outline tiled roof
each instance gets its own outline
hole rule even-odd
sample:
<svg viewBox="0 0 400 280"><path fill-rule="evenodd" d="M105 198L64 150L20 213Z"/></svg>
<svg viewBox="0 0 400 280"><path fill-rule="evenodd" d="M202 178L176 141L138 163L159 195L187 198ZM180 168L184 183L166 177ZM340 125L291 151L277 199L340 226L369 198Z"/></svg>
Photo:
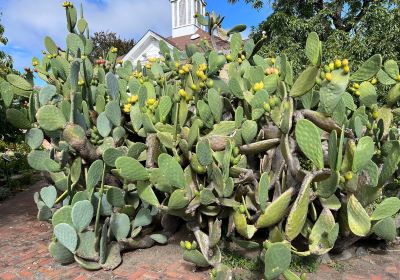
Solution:
<svg viewBox="0 0 400 280"><path fill-rule="evenodd" d="M187 35L173 38L174 37L169 37L167 38L163 37L167 42L181 50L184 50L186 45L191 44L197 44L202 40L206 38L209 42L211 46L211 37L208 33L201 29L198 29L197 32L191 35ZM227 41L223 40L217 36L215 36L215 41L217 45L220 49L228 49L230 43ZM195 39L191 39L191 37L196 34L200 35Z"/></svg>

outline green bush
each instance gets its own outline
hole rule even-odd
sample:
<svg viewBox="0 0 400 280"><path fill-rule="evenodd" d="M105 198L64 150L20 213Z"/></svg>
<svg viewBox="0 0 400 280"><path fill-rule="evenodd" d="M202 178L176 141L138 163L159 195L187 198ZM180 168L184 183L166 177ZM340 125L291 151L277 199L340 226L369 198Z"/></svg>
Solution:
<svg viewBox="0 0 400 280"><path fill-rule="evenodd" d="M243 25L226 32L220 28L222 18L213 13L205 18L198 16L199 22L231 38L230 53L225 56L203 41L199 46L189 45L184 53L174 48L171 52L164 42L160 43L162 58L150 58L146 65L116 62L116 49L112 47L106 58L94 64L88 59L92 46L83 12L78 20L76 8L67 1L65 5L68 25L67 50L61 51L50 37L45 38L46 53L42 59L33 58L34 69L48 85L37 92L30 81L14 75L6 77L15 94L29 97L29 107L25 110L8 109L7 120L17 128L28 129L25 140L32 150L27 157L33 169L48 172L55 183L35 194L39 220L50 220L54 227L54 237L48 248L52 256L61 263L77 262L87 270L113 269L121 263L121 252L166 243L180 221L192 230L196 240L181 242L184 260L201 267L213 267L212 279L229 279L231 272L221 261L220 239L222 235L245 249L262 249L265 279L275 279L281 274L287 279L300 279L289 269L292 255L302 256L319 255L349 245L349 240L360 238L378 238L392 240L397 236L394 220L400 209L400 200L395 197L382 198L382 191L397 175L400 152L398 129L392 125L393 116L398 114L397 102L400 96L399 69L397 63L390 60L383 63L380 55L371 56L356 72L351 73L346 59L337 60L328 65L322 65L321 43L315 32L309 35L305 49L310 64L301 74L293 73L288 57L263 58L255 54L264 42L243 41L239 32ZM377 83L391 85L384 107L377 105ZM48 150L43 147L44 138L52 145Z"/></svg>

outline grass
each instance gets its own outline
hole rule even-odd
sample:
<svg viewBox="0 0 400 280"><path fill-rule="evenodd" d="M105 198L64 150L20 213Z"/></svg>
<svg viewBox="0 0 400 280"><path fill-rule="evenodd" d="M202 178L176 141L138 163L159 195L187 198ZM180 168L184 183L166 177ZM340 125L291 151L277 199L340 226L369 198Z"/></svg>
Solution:
<svg viewBox="0 0 400 280"><path fill-rule="evenodd" d="M222 250L222 263L230 267L231 268L239 268L244 269L250 271L260 271L261 269L261 262L259 259L255 260L250 259L243 256L235 252L225 249L226 250Z"/></svg>
<svg viewBox="0 0 400 280"><path fill-rule="evenodd" d="M300 273L313 273L317 271L319 267L320 263L317 256L313 256L301 257L294 255L292 255L292 260L290 268L294 271Z"/></svg>
<svg viewBox="0 0 400 280"><path fill-rule="evenodd" d="M333 262L329 264L329 268L330 267L334 269L339 272L343 272L345 270L346 266L344 263L337 262Z"/></svg>

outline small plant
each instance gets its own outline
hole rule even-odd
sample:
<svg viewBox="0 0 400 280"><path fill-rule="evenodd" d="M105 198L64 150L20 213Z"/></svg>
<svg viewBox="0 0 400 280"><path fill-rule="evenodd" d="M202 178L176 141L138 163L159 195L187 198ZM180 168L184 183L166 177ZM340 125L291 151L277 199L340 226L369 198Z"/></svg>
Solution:
<svg viewBox="0 0 400 280"><path fill-rule="evenodd" d="M305 49L310 65L301 73L293 73L289 58L282 54L278 57L264 58L256 54L264 41L242 40L243 25L227 31L221 29L222 18L212 13L206 17L198 16L200 24L208 26L211 36L215 30L230 37L230 54L223 54L212 48L204 41L198 46L188 45L185 51L170 50L164 41L160 42L161 58L152 58L144 65L117 61L117 50L113 46L105 57L94 62L88 59L93 47L82 8L79 19L75 6L70 2L64 5L67 18L67 48L62 51L50 37L45 38L46 51L41 59L33 58L34 70L48 85L37 91L31 78L10 74L0 88L8 87L15 95L29 98L28 108L24 109L8 108L7 120L17 128L26 129L26 142L31 148L27 161L33 169L49 173L54 183L35 194L39 219L51 222L54 228L49 251L56 260L64 264L74 262L89 270L116 268L122 261L121 252L165 243L182 222L193 232L195 239L182 241L183 259L200 267L212 267L211 279L231 279L231 269L224 264L220 245L221 237L228 238L244 249L260 249L265 279L274 279L282 275L287 279L301 279L290 268L292 258L323 255L334 248L340 250L357 239L378 238L390 241L397 237L395 219L400 209L400 199L394 196L382 199L382 191L395 179L400 159L399 133L392 121L394 116L399 114L400 85L398 64L392 60L384 62L379 54L372 56L355 72L351 70L351 61L340 59L324 64L321 43L316 33L310 33ZM377 83L391 86L384 105L378 104Z"/></svg>
<svg viewBox="0 0 400 280"><path fill-rule="evenodd" d="M4 200L11 196L11 194L12 194L10 189L7 187L2 186L1 188L0 186L0 201L3 200Z"/></svg>

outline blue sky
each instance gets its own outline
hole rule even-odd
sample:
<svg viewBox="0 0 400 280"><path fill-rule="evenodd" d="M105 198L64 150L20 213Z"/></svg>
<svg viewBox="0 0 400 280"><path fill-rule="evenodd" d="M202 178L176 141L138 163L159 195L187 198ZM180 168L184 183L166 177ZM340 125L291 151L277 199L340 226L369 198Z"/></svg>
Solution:
<svg viewBox="0 0 400 280"><path fill-rule="evenodd" d="M44 48L43 39L46 35L52 37L59 46L65 46L66 25L65 12L62 6L62 0L0 0L1 22L5 27L5 34L10 41L6 46L0 45L0 48L13 56L15 69L21 70L26 66L30 66L32 56L41 56L41 52ZM116 32L124 38L134 38L136 42L149 28L167 37L171 32L171 17L169 0L82 0L85 12L85 17L89 23L90 31L110 30ZM271 11L270 6L258 11L241 1L235 5L230 5L224 0L207 0L207 11L215 11L226 16L224 23L227 28L240 23L248 24L248 33L251 26L255 26L269 15ZM77 5L81 1L71 1Z"/></svg>

